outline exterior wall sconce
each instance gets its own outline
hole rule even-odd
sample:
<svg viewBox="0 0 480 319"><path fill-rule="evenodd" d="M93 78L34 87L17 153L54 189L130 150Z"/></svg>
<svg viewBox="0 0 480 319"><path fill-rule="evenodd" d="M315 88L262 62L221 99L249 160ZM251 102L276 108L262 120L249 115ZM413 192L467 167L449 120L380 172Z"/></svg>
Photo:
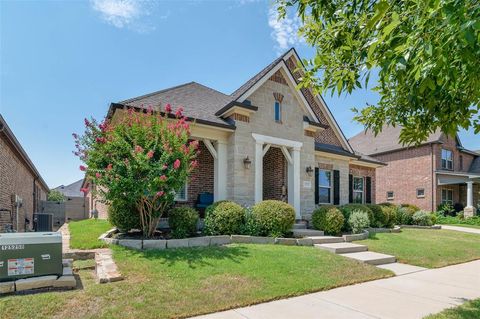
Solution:
<svg viewBox="0 0 480 319"><path fill-rule="evenodd" d="M313 168L311 166L307 166L306 168L306 172L309 177L311 177L313 174Z"/></svg>
<svg viewBox="0 0 480 319"><path fill-rule="evenodd" d="M245 170L246 169L250 169L251 165L251 161L248 156L246 156L243 161L244 165Z"/></svg>

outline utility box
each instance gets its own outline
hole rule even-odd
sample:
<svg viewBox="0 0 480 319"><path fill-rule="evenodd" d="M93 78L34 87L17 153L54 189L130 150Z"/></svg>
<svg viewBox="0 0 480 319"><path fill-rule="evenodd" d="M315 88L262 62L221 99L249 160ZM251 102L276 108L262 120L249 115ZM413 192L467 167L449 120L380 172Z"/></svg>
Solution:
<svg viewBox="0 0 480 319"><path fill-rule="evenodd" d="M60 233L54 232L33 232L29 233L0 233L0 282L5 281L9 281L22 278L50 275L56 275L60 276L63 274L62 257L62 237Z"/></svg>

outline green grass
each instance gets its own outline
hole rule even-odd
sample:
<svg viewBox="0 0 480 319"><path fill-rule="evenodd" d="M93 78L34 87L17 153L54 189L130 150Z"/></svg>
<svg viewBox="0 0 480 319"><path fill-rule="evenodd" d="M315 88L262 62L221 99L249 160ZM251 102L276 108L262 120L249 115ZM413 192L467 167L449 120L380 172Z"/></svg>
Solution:
<svg viewBox="0 0 480 319"><path fill-rule="evenodd" d="M312 247L297 247L274 245L235 245L221 247L197 248L142 252L130 250L117 246L112 247L116 262L125 280L120 282L105 284L94 284L92 270L80 270L83 289L64 292L51 292L20 296L10 296L3 298L0 303L0 319L41 318L133 318L170 318L185 317L253 304L265 301L303 294L390 276L391 272L329 253Z"/></svg>
<svg viewBox="0 0 480 319"><path fill-rule="evenodd" d="M396 256L399 262L430 268L436 268L459 263L480 259L480 235L476 234L463 233L458 231L438 230L402 229L402 233L379 233L366 240L360 241L358 243L367 245L371 251L389 254Z"/></svg>
<svg viewBox="0 0 480 319"><path fill-rule="evenodd" d="M92 249L106 247L108 246L105 243L97 239L99 236L107 231L113 227L110 224L107 220L93 219L88 219L86 220L69 222L70 240L70 248L75 249Z"/></svg>
<svg viewBox="0 0 480 319"><path fill-rule="evenodd" d="M465 303L457 307L445 310L443 312L425 317L425 319L476 319L480 318L480 299L476 299Z"/></svg>

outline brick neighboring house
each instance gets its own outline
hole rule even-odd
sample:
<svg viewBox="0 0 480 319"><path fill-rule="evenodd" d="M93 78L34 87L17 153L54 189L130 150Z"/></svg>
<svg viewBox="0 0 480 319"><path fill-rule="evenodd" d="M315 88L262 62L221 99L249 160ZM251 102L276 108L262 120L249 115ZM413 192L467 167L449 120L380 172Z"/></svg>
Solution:
<svg viewBox="0 0 480 319"><path fill-rule="evenodd" d="M4 231L7 226L11 224L14 230L21 232L32 230L33 224L33 212L40 212L40 201L46 199L49 188L20 144L2 116L0 114L0 232Z"/></svg>
<svg viewBox="0 0 480 319"><path fill-rule="evenodd" d="M296 90L297 81L303 72L295 71L300 59L293 47L271 63L230 95L225 94L200 84L192 82L141 96L110 105L107 118L113 119L132 107L139 111L150 106L160 111L169 102L174 108L184 106L186 116L192 121L192 138L200 141L199 167L193 173L189 181L177 196L177 204L195 206L199 193L213 193L215 201L226 199L245 205L251 205L264 199L284 200L295 208L298 219L311 214L317 204L344 204L355 201L367 203L375 201L375 169L386 164L378 160L355 152L348 142L322 97L314 95L310 89ZM99 211L101 216L106 216L105 212Z"/></svg>
<svg viewBox="0 0 480 319"><path fill-rule="evenodd" d="M426 142L416 147L404 147L399 142L400 127L386 127L376 137L369 131L360 133L349 139L350 144L359 151L389 164L376 170L376 184L377 202L408 203L416 205L425 210L435 211L440 204L447 202L465 207L466 214L473 214L480 203L480 153L468 150L463 147L458 136L451 138L440 132L435 133L430 135Z"/></svg>

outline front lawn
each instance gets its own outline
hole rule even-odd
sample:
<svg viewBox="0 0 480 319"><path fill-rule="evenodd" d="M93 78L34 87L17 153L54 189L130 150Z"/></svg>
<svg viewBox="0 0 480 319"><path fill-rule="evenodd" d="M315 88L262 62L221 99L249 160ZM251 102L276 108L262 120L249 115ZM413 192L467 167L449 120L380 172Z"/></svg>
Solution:
<svg viewBox="0 0 480 319"><path fill-rule="evenodd" d="M457 307L445 310L443 312L425 317L425 319L476 319L480 318L480 299L476 299L465 303Z"/></svg>
<svg viewBox="0 0 480 319"><path fill-rule="evenodd" d="M87 220L75 221L71 221L68 225L70 233L70 249L92 249L106 247L108 246L105 243L97 239L99 236L107 231L112 228L111 224L107 220L95 219L85 219Z"/></svg>
<svg viewBox="0 0 480 319"><path fill-rule="evenodd" d="M217 247L140 252L113 245L114 257L121 272L126 277L124 281L107 284L95 284L92 270L79 270L84 289L65 292L49 292L30 295L4 297L0 303L0 318L7 319L32 318L32 314L41 318L136 318L170 318L185 317L263 302L351 284L391 276L390 272L312 247L297 247L274 245L235 245Z"/></svg>
<svg viewBox="0 0 480 319"><path fill-rule="evenodd" d="M480 235L476 234L463 233L458 231L440 230L402 229L401 233L379 233L366 240L358 242L367 245L370 251L378 252L396 256L399 262L430 268L436 268L459 263L480 259Z"/></svg>

